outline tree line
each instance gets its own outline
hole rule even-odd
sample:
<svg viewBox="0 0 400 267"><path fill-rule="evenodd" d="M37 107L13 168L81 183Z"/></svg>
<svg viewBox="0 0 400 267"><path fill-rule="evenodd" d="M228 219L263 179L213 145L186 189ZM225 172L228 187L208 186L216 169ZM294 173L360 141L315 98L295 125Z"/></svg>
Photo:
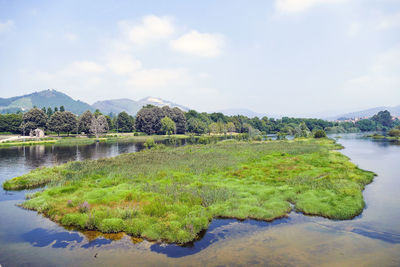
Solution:
<svg viewBox="0 0 400 267"><path fill-rule="evenodd" d="M352 122L333 122L320 119L294 118L285 117L278 119L264 117L260 118L256 117L251 118L241 115L227 116L222 113L200 113L194 110L184 112L178 108L161 107L146 105L134 117L124 112L117 114L103 115L98 109L94 113L87 111L79 116L65 110L63 106L54 108L34 108L25 113L0 115L0 132L6 132L28 134L32 130L38 128L57 133L80 133L97 135L108 131L115 132L142 132L149 135L156 134L183 134L188 133L203 134L245 133L250 135L271 134L305 136L312 132L319 130L339 133L365 131L388 131L400 124L399 119L393 120L388 111L382 111L370 118Z"/></svg>

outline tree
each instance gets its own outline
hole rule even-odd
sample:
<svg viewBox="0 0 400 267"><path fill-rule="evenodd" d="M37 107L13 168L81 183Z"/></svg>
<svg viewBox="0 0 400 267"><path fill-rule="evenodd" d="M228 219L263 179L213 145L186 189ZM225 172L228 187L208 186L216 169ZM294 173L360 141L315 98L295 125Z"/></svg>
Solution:
<svg viewBox="0 0 400 267"><path fill-rule="evenodd" d="M132 119L126 112L122 112L118 114L117 121L118 131L123 132L132 132L133 130L133 126Z"/></svg>
<svg viewBox="0 0 400 267"><path fill-rule="evenodd" d="M371 118L374 121L378 124L380 124L385 127L391 128L393 123L392 118L392 117L389 111L385 110L386 111L381 111L379 112Z"/></svg>
<svg viewBox="0 0 400 267"><path fill-rule="evenodd" d="M48 107L47 110L47 114L48 118L52 117L50 116L53 115L53 111L51 107Z"/></svg>
<svg viewBox="0 0 400 267"><path fill-rule="evenodd" d="M91 112L89 110L85 112L79 117L78 123L78 127L80 132L84 132L85 134L89 134L90 132L90 128L93 116Z"/></svg>
<svg viewBox="0 0 400 267"><path fill-rule="evenodd" d="M388 134L389 136L396 137L400 137L400 129L394 128L396 129L391 129Z"/></svg>
<svg viewBox="0 0 400 267"><path fill-rule="evenodd" d="M101 115L104 115L100 112L99 108L98 110L97 108L93 114L96 118Z"/></svg>
<svg viewBox="0 0 400 267"><path fill-rule="evenodd" d="M54 112L57 112L58 111L58 107L55 107L54 110Z"/></svg>
<svg viewBox="0 0 400 267"><path fill-rule="evenodd" d="M161 130L163 133L168 135L175 134L176 130L176 126L174 121L168 117L167 116L162 119L161 120Z"/></svg>
<svg viewBox="0 0 400 267"><path fill-rule="evenodd" d="M316 132L315 130L314 137L315 138L325 138L326 136L326 134L324 130L317 130Z"/></svg>
<svg viewBox="0 0 400 267"><path fill-rule="evenodd" d="M53 131L57 133L59 137L60 132L67 132L68 134L75 129L77 125L77 121L76 117L73 113L69 112L65 112L57 111L51 117L48 122L48 128Z"/></svg>
<svg viewBox="0 0 400 267"><path fill-rule="evenodd" d="M46 112L46 108L44 107L42 107L42 110L45 114Z"/></svg>
<svg viewBox="0 0 400 267"><path fill-rule="evenodd" d="M137 131L144 132L149 135L156 134L161 134L161 119L165 117L162 109L158 107L151 106L149 107L145 107L140 110L139 111L136 116L135 126Z"/></svg>
<svg viewBox="0 0 400 267"><path fill-rule="evenodd" d="M93 116L91 123L90 130L96 137L98 139L100 134L107 132L108 128L107 120L104 115L99 115L97 118Z"/></svg>
<svg viewBox="0 0 400 267"><path fill-rule="evenodd" d="M187 120L187 131L191 133L200 134L202 134L207 133L207 129L208 127L206 123L200 119L192 117Z"/></svg>
<svg viewBox="0 0 400 267"><path fill-rule="evenodd" d="M208 127L209 129L209 133L213 133L214 134L219 133L219 128L217 123L215 122L211 123Z"/></svg>
<svg viewBox="0 0 400 267"><path fill-rule="evenodd" d="M362 131L372 131L376 130L376 122L370 119L364 119L357 121L355 124L356 127L358 128Z"/></svg>
<svg viewBox="0 0 400 267"><path fill-rule="evenodd" d="M228 132L230 133L235 132L236 128L233 122L228 122L226 126L227 132Z"/></svg>
<svg viewBox="0 0 400 267"><path fill-rule="evenodd" d="M19 133L20 131L20 126L22 122L22 114L6 114L4 115L0 115L0 132L4 132Z"/></svg>
<svg viewBox="0 0 400 267"><path fill-rule="evenodd" d="M32 130L39 128L45 129L46 124L48 119L46 114L42 110L37 108L33 108L23 115L23 120L21 124L20 128L23 132L24 136L28 131L28 133Z"/></svg>
<svg viewBox="0 0 400 267"><path fill-rule="evenodd" d="M60 112L64 112L65 110L64 106L60 106Z"/></svg>

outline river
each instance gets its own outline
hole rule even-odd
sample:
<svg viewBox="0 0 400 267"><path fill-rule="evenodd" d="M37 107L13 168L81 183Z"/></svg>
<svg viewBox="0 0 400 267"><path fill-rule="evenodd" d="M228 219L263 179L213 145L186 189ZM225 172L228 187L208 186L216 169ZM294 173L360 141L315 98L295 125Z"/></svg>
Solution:
<svg viewBox="0 0 400 267"><path fill-rule="evenodd" d="M362 138L356 134L345 134L337 141L346 147L341 152L362 168L379 174L363 193L366 203L366 207L362 214L352 220L338 221L308 216L293 212L288 217L270 222L263 222L251 220L241 221L229 219L213 220L209 228L199 240L185 246L159 244L129 237L123 234L101 235L96 232L82 232L66 229L34 212L19 208L16 204L21 203L28 191L8 192L0 189L0 263L3 267L12 266L139 266L247 266L251 265L274 266L308 266L312 265L369 266L400 266L400 167L400 145L382 140L376 141ZM137 144L97 144L81 146L48 146L12 147L0 149L0 183L41 166L49 166L75 160L94 159L138 151L142 147Z"/></svg>

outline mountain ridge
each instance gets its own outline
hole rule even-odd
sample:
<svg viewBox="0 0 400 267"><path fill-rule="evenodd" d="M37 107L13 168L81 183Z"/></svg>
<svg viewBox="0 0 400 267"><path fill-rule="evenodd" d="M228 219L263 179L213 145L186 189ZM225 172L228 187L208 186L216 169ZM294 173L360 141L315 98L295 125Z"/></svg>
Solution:
<svg viewBox="0 0 400 267"><path fill-rule="evenodd" d="M45 108L49 107L53 108L63 106L68 110L72 112L77 114L81 114L87 110L94 111L92 106L84 102L79 100L75 100L69 96L59 91L52 89L48 89L37 92L35 92L28 94L7 98L0 98L0 113L12 113L20 111L24 112L34 107L35 106L41 108L45 107Z"/></svg>

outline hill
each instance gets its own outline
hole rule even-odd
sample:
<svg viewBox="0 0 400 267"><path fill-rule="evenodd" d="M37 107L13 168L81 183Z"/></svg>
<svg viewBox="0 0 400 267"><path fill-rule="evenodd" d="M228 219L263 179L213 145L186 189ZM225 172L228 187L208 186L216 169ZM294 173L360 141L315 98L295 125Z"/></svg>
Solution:
<svg viewBox="0 0 400 267"><path fill-rule="evenodd" d="M86 103L79 100L75 100L65 94L60 92L53 89L52 90L48 89L43 91L31 93L26 95L9 98L0 98L0 113L13 113L19 111L27 111L35 106L39 108L46 107L57 107L64 106L66 110L70 111L76 114L81 114L87 110L94 111L93 107Z"/></svg>
<svg viewBox="0 0 400 267"><path fill-rule="evenodd" d="M147 97L137 101L129 99L119 99L99 101L96 102L91 106L95 109L99 109L102 113L106 114L113 113L119 113L124 111L131 115L135 115L142 107L149 104L160 107L164 106L177 107L184 111L188 111L189 108L160 98L152 97Z"/></svg>
<svg viewBox="0 0 400 267"><path fill-rule="evenodd" d="M138 101L138 103L142 106L144 106L150 104L156 106L162 107L163 106L168 106L172 108L175 107L177 107L184 111L186 111L190 110L189 108L172 102L170 101L164 100L160 98L154 97L147 97Z"/></svg>
<svg viewBox="0 0 400 267"><path fill-rule="evenodd" d="M376 114L380 111L388 110L391 114L393 116L400 116L400 104L399 106L391 107L381 106L383 107L377 107L359 111L344 114L328 118L329 119L335 120L343 118L343 119L356 118L371 117Z"/></svg>
<svg viewBox="0 0 400 267"><path fill-rule="evenodd" d="M129 99L113 99L115 100L110 100L98 101L96 102L91 106L95 109L99 109L102 113L107 114L112 113L117 114L123 111L127 112L128 114L135 115L141 107L141 105L136 101Z"/></svg>

